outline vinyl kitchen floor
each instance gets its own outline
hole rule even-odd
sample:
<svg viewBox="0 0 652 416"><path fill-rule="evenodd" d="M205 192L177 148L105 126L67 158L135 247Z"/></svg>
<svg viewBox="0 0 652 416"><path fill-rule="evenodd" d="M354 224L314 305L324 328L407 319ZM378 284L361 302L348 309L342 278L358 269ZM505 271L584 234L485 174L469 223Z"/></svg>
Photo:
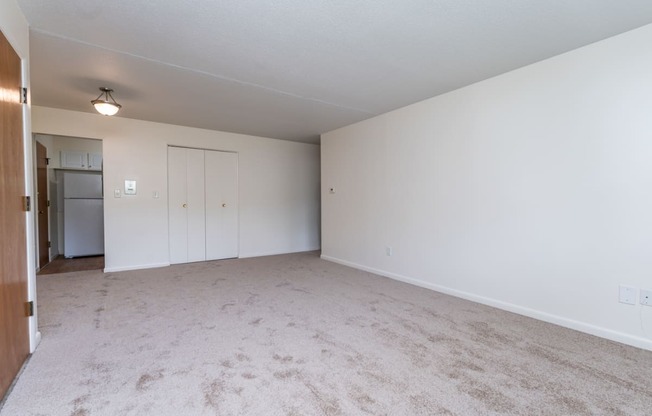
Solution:
<svg viewBox="0 0 652 416"><path fill-rule="evenodd" d="M68 259L62 256L59 256L38 271L37 275L44 275L82 271L104 269L104 256L95 256L74 258Z"/></svg>

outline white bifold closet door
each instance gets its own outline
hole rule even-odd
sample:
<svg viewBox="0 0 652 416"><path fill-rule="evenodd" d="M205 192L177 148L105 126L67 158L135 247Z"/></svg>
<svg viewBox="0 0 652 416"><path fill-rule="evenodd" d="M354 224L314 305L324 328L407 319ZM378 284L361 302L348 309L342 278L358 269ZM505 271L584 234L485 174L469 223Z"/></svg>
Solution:
<svg viewBox="0 0 652 416"><path fill-rule="evenodd" d="M233 153L213 151L205 151L205 173L206 181L205 185L206 226L206 260L233 258L238 256L238 201L237 154Z"/></svg>
<svg viewBox="0 0 652 416"><path fill-rule="evenodd" d="M237 154L233 153L174 147L168 147L168 157L170 264L238 257L237 161Z"/></svg>

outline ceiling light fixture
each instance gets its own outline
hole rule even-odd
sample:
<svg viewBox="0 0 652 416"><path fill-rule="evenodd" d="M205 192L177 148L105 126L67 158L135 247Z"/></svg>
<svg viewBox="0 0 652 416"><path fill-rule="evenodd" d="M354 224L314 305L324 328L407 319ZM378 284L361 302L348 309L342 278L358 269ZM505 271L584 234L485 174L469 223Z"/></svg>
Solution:
<svg viewBox="0 0 652 416"><path fill-rule="evenodd" d="M112 95L113 89L108 88L104 87L99 88L102 92L97 99L91 101L95 108L99 113L103 115L110 116L114 115L121 109L121 105L116 102Z"/></svg>

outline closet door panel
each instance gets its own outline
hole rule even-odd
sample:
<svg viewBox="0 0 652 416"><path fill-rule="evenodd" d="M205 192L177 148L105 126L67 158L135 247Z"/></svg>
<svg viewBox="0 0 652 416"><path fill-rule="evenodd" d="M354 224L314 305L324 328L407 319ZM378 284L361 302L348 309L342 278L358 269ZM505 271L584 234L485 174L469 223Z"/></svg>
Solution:
<svg viewBox="0 0 652 416"><path fill-rule="evenodd" d="M205 194L204 151L195 149L186 149L187 153L187 206L188 230L187 234L188 248L188 262L201 261L206 260L206 243Z"/></svg>
<svg viewBox="0 0 652 416"><path fill-rule="evenodd" d="M168 149L168 195L169 225L169 239L170 263L174 264L179 263L184 263L188 261L188 246L187 242L188 238L187 209L184 207L186 203L187 162L186 149L170 147Z"/></svg>
<svg viewBox="0 0 652 416"><path fill-rule="evenodd" d="M206 188L206 259L211 260L237 257L239 244L238 237L238 155L233 153L214 151L206 151L205 156Z"/></svg>

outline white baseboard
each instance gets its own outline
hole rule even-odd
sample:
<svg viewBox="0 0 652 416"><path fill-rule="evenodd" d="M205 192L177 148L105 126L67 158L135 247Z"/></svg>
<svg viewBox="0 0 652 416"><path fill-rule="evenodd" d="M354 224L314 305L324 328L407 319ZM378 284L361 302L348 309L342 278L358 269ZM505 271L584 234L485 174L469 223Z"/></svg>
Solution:
<svg viewBox="0 0 652 416"><path fill-rule="evenodd" d="M643 349L652 351L652 340L616 331L560 316L537 310L513 304L436 284L386 271L365 266L352 262L321 254L322 259L372 273L446 294L475 302L511 312L568 328Z"/></svg>
<svg viewBox="0 0 652 416"><path fill-rule="evenodd" d="M320 246L315 248L302 249L295 251L278 251L268 252L248 253L240 254L238 258L246 258L261 257L278 255L298 253L315 251L320 250Z"/></svg>
<svg viewBox="0 0 652 416"><path fill-rule="evenodd" d="M109 267L103 269L104 273L125 271L145 269L154 268L166 267L170 266L170 262L164 263L156 263L152 264L138 265L118 267Z"/></svg>

